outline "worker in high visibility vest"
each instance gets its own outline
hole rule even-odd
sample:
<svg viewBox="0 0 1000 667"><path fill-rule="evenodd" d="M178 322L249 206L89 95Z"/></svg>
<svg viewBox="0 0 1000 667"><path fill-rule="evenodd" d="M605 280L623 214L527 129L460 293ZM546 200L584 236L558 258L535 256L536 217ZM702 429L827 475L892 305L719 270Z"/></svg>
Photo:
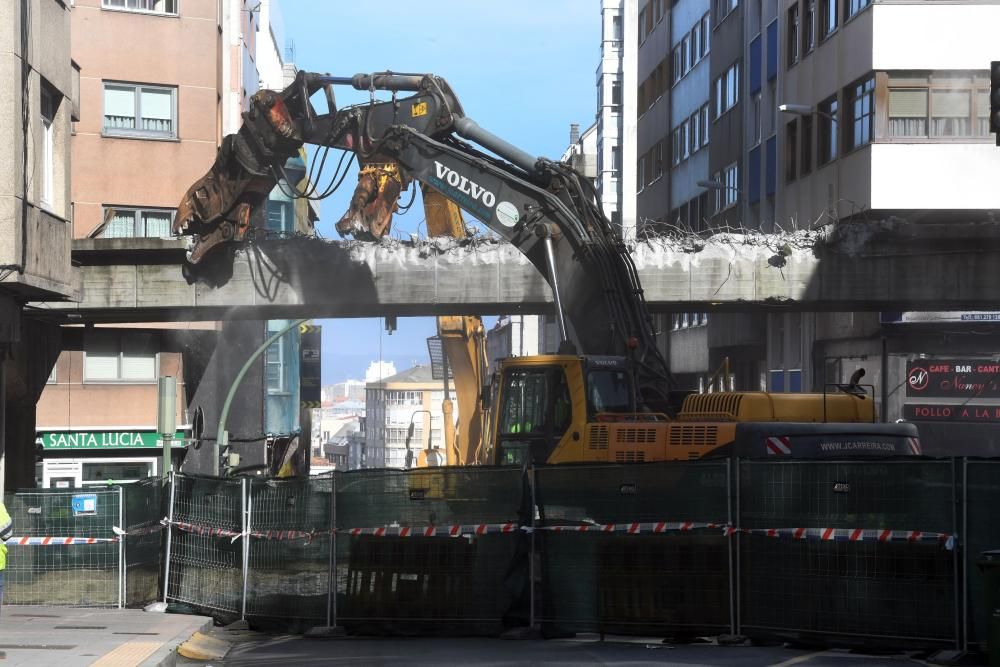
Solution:
<svg viewBox="0 0 1000 667"><path fill-rule="evenodd" d="M7 550L6 542L13 534L13 522L8 512L0 498L0 609L2 607Z"/></svg>

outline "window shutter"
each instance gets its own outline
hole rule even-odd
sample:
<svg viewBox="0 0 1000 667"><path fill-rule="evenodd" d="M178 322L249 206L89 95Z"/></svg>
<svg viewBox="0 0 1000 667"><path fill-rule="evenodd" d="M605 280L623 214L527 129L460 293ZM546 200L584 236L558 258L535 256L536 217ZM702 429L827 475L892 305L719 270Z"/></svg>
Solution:
<svg viewBox="0 0 1000 667"><path fill-rule="evenodd" d="M130 129L135 128L135 91L131 88L116 86L106 86L104 92L104 114L106 127L119 129L123 128Z"/></svg>
<svg viewBox="0 0 1000 667"><path fill-rule="evenodd" d="M934 117L956 117L967 118L970 114L970 107L971 103L969 91L944 91L932 90L931 95L932 113Z"/></svg>
<svg viewBox="0 0 1000 667"><path fill-rule="evenodd" d="M904 90L898 89L894 90L890 89L889 94L889 116L897 118L926 118L927 112L927 90Z"/></svg>
<svg viewBox="0 0 1000 667"><path fill-rule="evenodd" d="M113 380L118 379L118 353L96 352L87 351L85 355L85 379L88 381Z"/></svg>
<svg viewBox="0 0 1000 667"><path fill-rule="evenodd" d="M156 353L150 336L129 334L123 337L122 371L121 376L123 380L154 380L156 373L155 365Z"/></svg>

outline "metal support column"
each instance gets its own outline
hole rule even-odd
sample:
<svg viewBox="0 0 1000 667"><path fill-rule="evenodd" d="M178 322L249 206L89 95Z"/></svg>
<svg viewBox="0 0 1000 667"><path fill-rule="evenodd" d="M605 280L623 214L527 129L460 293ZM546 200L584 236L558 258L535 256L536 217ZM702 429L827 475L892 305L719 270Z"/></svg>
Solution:
<svg viewBox="0 0 1000 667"><path fill-rule="evenodd" d="M736 594L733 545L735 541L731 539L727 544L729 573L729 582L730 624L730 633L736 635ZM727 527L733 526L733 489L732 458L727 458L726 462L727 472Z"/></svg>
<svg viewBox="0 0 1000 667"><path fill-rule="evenodd" d="M169 581L173 526L174 512L175 486L175 473L170 472L169 477L170 492L169 497L167 531L166 539L165 562L163 592L163 602L166 603L169 589Z"/></svg>
<svg viewBox="0 0 1000 667"><path fill-rule="evenodd" d="M333 627L336 623L336 558L335 554L336 546L336 523L335 516L336 506L335 502L336 482L336 472L331 475L330 500L330 511L328 525L329 530L328 579L327 607L326 622L327 627Z"/></svg>
<svg viewBox="0 0 1000 667"><path fill-rule="evenodd" d="M959 580L959 566L960 538L964 536L958 534L958 498L956 461L953 456L950 461L952 496L952 527L951 531L953 543L952 553L953 567L953 592L954 614L955 647L958 651L961 646L961 620Z"/></svg>
<svg viewBox="0 0 1000 667"><path fill-rule="evenodd" d="M735 552L735 597L735 634L740 634L742 622L741 613L741 559L740 550L742 535L740 531L741 525L741 506L740 501L741 493L741 466L739 456L734 460L735 492L735 530L733 534L733 541L730 552Z"/></svg>
<svg viewBox="0 0 1000 667"><path fill-rule="evenodd" d="M964 651L969 651L969 618L968 581L968 567L961 567L962 613L962 647ZM968 458L962 458L962 494L961 498L962 516L962 531L959 537L964 540L968 532Z"/></svg>
<svg viewBox="0 0 1000 667"><path fill-rule="evenodd" d="M241 479L242 530L241 533L242 547L242 583L241 606L241 620L246 620L249 559L249 540L252 505L249 493L249 479L245 477Z"/></svg>
<svg viewBox="0 0 1000 667"><path fill-rule="evenodd" d="M123 487L118 486L119 506L118 527L122 532L118 536L119 584L119 592L118 609L123 608L126 594L126 578L127 573L125 561L126 552L125 548L126 534L125 518L124 493Z"/></svg>
<svg viewBox="0 0 1000 667"><path fill-rule="evenodd" d="M534 630L536 627L536 587L535 583L536 543L536 524L535 519L537 512L535 486L536 482L535 469L534 464L529 468L530 506L530 541L529 564L529 598L530 602L529 623L529 627Z"/></svg>

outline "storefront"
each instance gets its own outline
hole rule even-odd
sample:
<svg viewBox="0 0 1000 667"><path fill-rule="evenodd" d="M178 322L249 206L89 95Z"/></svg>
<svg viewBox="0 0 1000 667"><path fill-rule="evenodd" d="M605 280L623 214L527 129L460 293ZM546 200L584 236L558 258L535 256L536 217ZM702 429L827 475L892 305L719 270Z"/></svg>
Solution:
<svg viewBox="0 0 1000 667"><path fill-rule="evenodd" d="M36 470L36 484L43 488L77 488L88 486L128 483L160 474L162 462L162 442L159 435L152 431L38 431L36 440L42 459ZM175 466L183 450L185 433L179 430L172 441L172 457Z"/></svg>

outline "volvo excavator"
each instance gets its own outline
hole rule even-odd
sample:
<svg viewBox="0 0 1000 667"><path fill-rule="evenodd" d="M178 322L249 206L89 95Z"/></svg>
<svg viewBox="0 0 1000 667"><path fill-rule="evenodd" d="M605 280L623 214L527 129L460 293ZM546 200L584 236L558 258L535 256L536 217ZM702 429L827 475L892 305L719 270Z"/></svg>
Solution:
<svg viewBox="0 0 1000 667"><path fill-rule="evenodd" d="M605 216L593 184L566 164L533 156L483 129L468 116L446 80L430 74L373 73L342 77L303 72L283 91L262 90L253 95L239 133L225 137L212 169L189 189L179 206L173 232L191 236L188 259L194 266L220 245L252 241L251 215L282 177L282 164L306 142L356 154L363 171L349 209L337 229L365 239L383 236L400 195L414 182L466 211L524 254L551 286L561 343L557 354L502 360L491 391L480 396L489 415L481 447L463 463L505 464L674 460L718 455L806 458L913 455L921 453L915 425L878 423L872 395L855 382L812 394L733 392L687 395L680 404L664 357L656 343L657 335L629 249ZM334 90L339 85L370 92L370 101L338 109ZM318 112L312 101L322 92L327 110ZM390 92L391 100L376 99L378 91Z"/></svg>

